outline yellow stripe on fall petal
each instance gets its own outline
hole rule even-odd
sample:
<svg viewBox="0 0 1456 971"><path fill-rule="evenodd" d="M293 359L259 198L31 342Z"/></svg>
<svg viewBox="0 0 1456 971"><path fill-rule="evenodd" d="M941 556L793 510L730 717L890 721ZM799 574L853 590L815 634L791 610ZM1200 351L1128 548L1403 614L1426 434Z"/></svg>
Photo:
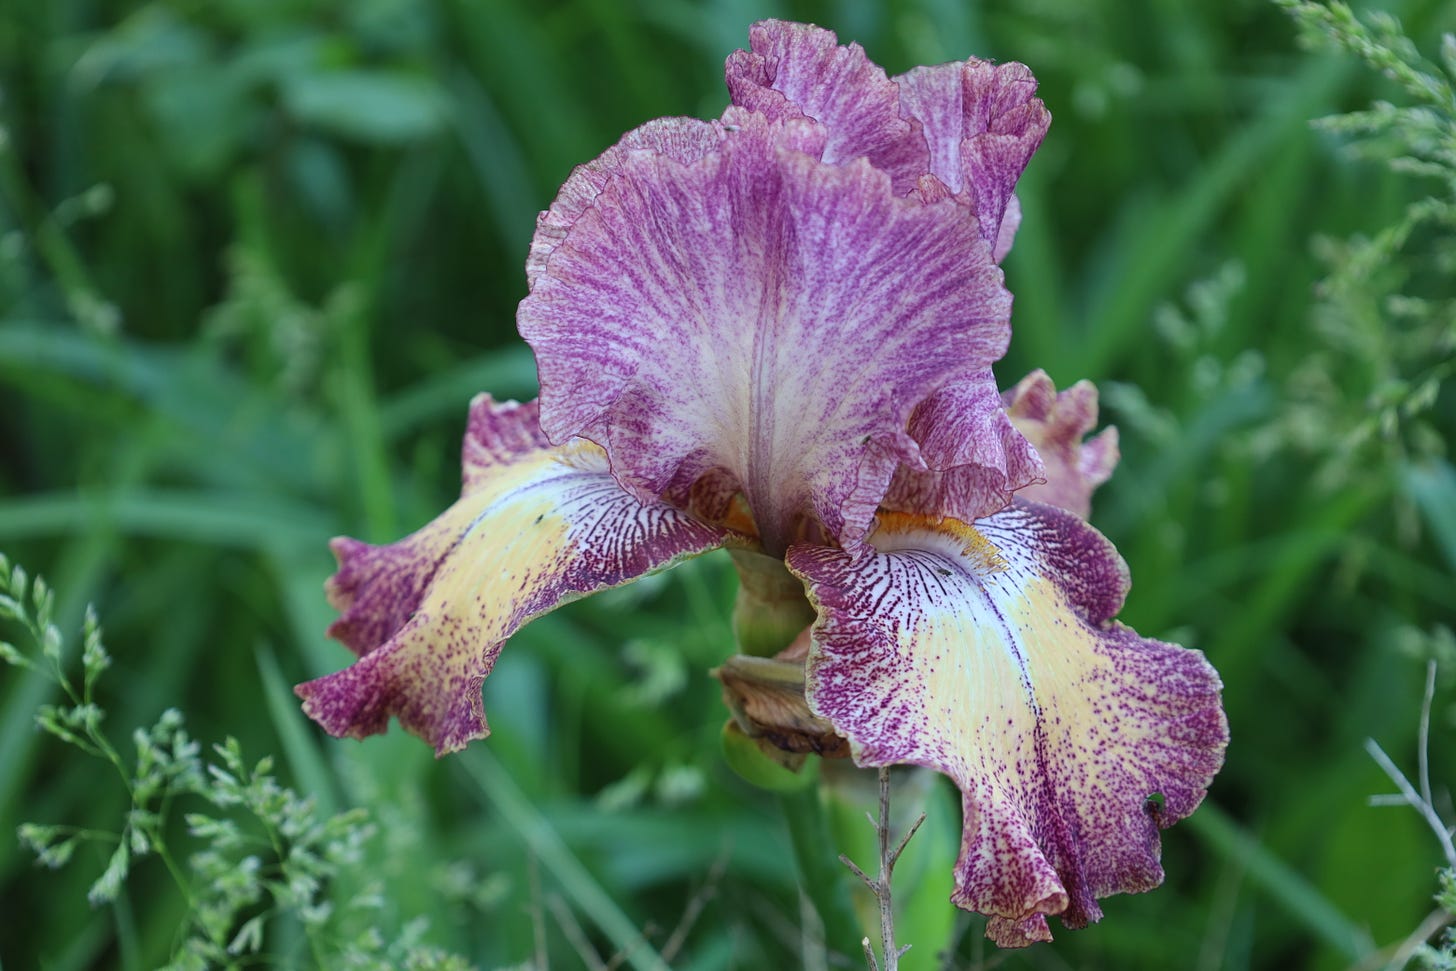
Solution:
<svg viewBox="0 0 1456 971"><path fill-rule="evenodd" d="M360 737L385 730L391 715L444 754L488 733L480 690L505 640L531 619L563 603L667 567L681 559L721 545L726 535L659 501L644 501L623 489L610 474L603 449L584 440L553 447L538 430L534 405L500 405L481 397L473 407L466 441L463 496L430 524L398 543L376 547L346 539L335 543L341 567L328 586L331 602L344 613L330 631L362 655L353 667L299 687L307 712L333 734Z"/></svg>
<svg viewBox="0 0 1456 971"><path fill-rule="evenodd" d="M1220 763L1227 737L1216 674L1199 653L1143 637L1112 620L1126 592L1126 569L1110 544L1077 516L1031 503L968 524L883 513L866 547L850 550L794 547L787 560L818 612L807 666L806 693L812 710L850 740L855 759L864 765L913 764L935 768L953 779L963 794L964 829L954 902L990 916L987 935L1005 946L1049 938L1048 913L1075 927L1100 918L1099 896L1150 889L1162 880L1157 831L1193 811ZM1147 809L1153 792L1164 796L1156 812Z"/></svg>

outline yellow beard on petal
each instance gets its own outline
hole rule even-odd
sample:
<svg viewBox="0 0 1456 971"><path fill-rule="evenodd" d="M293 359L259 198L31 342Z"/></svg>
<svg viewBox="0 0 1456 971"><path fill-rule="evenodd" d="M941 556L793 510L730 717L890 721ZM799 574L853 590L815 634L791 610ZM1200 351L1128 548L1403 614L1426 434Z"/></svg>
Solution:
<svg viewBox="0 0 1456 971"><path fill-rule="evenodd" d="M925 548L927 532L943 538L954 547L945 551L966 559L982 574L1003 572L1008 566L996 546L982 533L971 524L949 517L934 518L908 513L883 511L878 514L876 527L869 537L869 542L883 553L903 548L902 540L912 540L913 548Z"/></svg>

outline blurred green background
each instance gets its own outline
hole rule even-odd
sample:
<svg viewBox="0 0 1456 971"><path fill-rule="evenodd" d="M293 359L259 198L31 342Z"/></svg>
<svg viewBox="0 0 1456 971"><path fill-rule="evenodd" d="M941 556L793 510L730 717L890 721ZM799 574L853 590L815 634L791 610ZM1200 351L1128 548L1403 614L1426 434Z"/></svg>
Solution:
<svg viewBox="0 0 1456 971"><path fill-rule="evenodd" d="M330 535L390 541L426 522L455 496L466 403L475 391L530 397L535 369L512 324L534 219L569 172L645 120L670 113L715 117L725 103L721 61L765 15L831 26L893 72L972 54L1030 64L1055 121L1020 190L1026 216L1006 269L1016 302L1003 386L1041 366L1061 385L1094 378L1125 455L1093 514L1130 563L1134 589L1122 618L1142 632L1202 648L1223 674L1233 742L1205 809L1164 836L1165 888L1106 901L1104 923L1011 956L983 947L979 918L965 921L953 968L1381 968L1431 911L1440 848L1413 811L1367 805L1391 786L1361 747L1369 735L1413 774L1425 660L1441 660L1430 741L1438 807L1455 772L1456 475L1445 452L1456 422L1456 396L1441 387L1456 341L1451 223L1428 223L1374 256L1361 243L1400 223L1409 204L1456 185L1349 153L1349 138L1311 129L1309 119L1409 95L1347 54L1302 51L1288 14L1263 0L954 2L300 0L12 0L0 9L0 549L52 581L68 634L94 601L116 662L99 687L117 743L176 705L200 740L237 736L249 757L277 753L280 776L329 810L365 805L379 828L363 868L385 886L373 925L389 938L428 916L424 938L485 968L532 966L541 927L553 968L590 966L564 930L571 921L604 957L627 925L663 947L696 893L701 904L673 968L798 967L805 921L779 803L726 769L717 742L725 711L707 671L730 650L731 568L716 556L538 620L512 641L485 689L494 737L444 761L398 730L364 743L326 739L300 716L289 685L343 667L350 655L324 637ZM90 908L85 897L108 852L90 847L53 872L6 834L0 837L0 959L7 969L148 968L168 960L186 904L160 864L140 861L117 907ZM44 678L0 667L0 835L28 820L118 829L128 802L106 767L34 730L34 711L55 693ZM1428 59L1456 24L1452 2L1408 0L1392 8ZM957 823L924 842L928 882L946 879ZM278 964L317 966L280 928L268 942ZM950 921L940 889L912 900L929 926ZM903 936L927 961L944 942ZM929 805L955 812L944 788L931 789Z"/></svg>

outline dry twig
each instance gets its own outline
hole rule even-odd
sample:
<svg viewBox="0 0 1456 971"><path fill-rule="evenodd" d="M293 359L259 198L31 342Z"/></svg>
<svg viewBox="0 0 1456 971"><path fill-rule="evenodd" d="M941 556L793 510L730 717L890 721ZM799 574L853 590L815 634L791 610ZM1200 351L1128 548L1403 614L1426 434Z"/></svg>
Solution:
<svg viewBox="0 0 1456 971"><path fill-rule="evenodd" d="M891 888L893 868L909 842L927 817L922 812L892 851L890 847L890 767L880 767L879 772L879 797L878 818L870 821L876 828L879 852L879 869L877 878L872 879L848 857L841 854L839 859L875 894L880 910L880 922L881 950L884 957L884 971L898 971L898 959L910 948L909 944L896 948L894 940L894 917ZM862 941L868 966L873 971L882 971L869 938L865 937Z"/></svg>

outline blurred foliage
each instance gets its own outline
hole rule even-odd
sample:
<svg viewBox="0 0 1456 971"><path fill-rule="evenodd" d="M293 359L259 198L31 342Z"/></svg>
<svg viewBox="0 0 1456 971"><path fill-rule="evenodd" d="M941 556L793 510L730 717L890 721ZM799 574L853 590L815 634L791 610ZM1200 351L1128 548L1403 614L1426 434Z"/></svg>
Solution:
<svg viewBox="0 0 1456 971"><path fill-rule="evenodd" d="M278 755L279 785L313 799L321 818L366 807L379 833L359 849L358 871L383 885L391 914L429 914L417 945L467 955L477 967L584 966L621 952L644 967L682 931L674 968L791 967L818 961L778 797L746 787L725 767L718 740L725 712L706 671L729 650L730 566L713 557L538 620L513 640L485 689L495 736L444 762L398 731L362 744L322 739L300 714L288 685L342 667L348 652L323 638L329 535L389 541L430 519L458 489L457 445L471 394L533 395L534 367L511 327L534 218L569 171L645 119L668 114L716 115L725 101L719 65L760 16L815 20L858 42L891 71L974 54L1029 63L1056 121L1020 189L1026 216L1006 269L1017 302L1003 384L1034 368L1102 384L1107 418L1122 426L1124 459L1093 515L1129 561L1135 585L1123 618L1142 632L1203 648L1223 674L1234 743L1206 807L1164 837L1168 885L1153 894L1107 900L1104 923L1011 956L985 947L979 920L944 912L933 860L907 858L902 880L929 888L899 936L960 929L957 968L1383 968L1431 911L1439 851L1414 815L1366 803L1389 784L1360 744L1369 735L1402 766L1414 761L1423 662L1442 660L1431 731L1436 804L1448 814L1456 708L1456 474L1448 451L1453 429L1453 122L1450 0L1391 0L1390 19L1260 0L1208 4L1051 0L975 5L949 0L564 0L552 1L52 0L0 5L0 547L54 580L54 623L77 630L89 601L105 615L113 665L94 690L117 738L180 707L194 736ZM111 907L81 905L112 850L87 843L56 872L0 839L1 961L13 968L158 967L171 957L190 918L167 868L139 860ZM114 832L132 801L90 762L33 725L43 705L66 705L46 672L0 666L0 833L31 821ZM906 802L933 811L916 849L925 857L954 846L951 792L908 780ZM311 964L303 937L280 926L266 942L282 963ZM919 940L908 956L933 968L938 941ZM831 827L853 852L854 826L836 809ZM188 841L175 818L160 838Z"/></svg>

